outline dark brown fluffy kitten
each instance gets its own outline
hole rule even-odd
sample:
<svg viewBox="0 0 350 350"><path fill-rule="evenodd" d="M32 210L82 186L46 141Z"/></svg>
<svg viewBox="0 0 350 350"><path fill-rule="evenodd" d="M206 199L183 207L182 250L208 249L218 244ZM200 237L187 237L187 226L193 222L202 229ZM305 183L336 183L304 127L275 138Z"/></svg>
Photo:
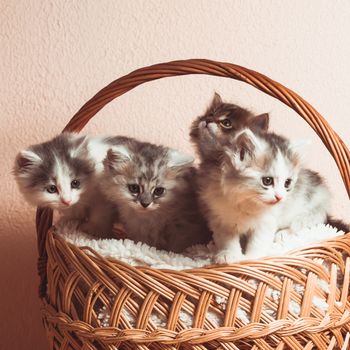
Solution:
<svg viewBox="0 0 350 350"><path fill-rule="evenodd" d="M266 113L259 115L255 115L248 110L234 104L223 102L219 94L215 93L213 100L211 104L204 115L197 118L192 124L190 133L190 137L202 161L209 160L216 160L221 152L223 148L236 133L244 128L249 128L253 131L267 131L269 124L269 115Z"/></svg>

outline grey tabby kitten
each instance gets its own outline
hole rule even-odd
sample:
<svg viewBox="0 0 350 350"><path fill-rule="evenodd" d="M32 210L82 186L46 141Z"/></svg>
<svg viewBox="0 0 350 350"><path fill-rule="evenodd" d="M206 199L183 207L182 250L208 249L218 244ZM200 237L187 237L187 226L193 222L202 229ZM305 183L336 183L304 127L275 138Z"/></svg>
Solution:
<svg viewBox="0 0 350 350"><path fill-rule="evenodd" d="M246 109L234 104L223 102L219 94L215 93L214 97L209 107L204 115L197 118L192 124L190 134L190 138L196 149L201 161L207 163L216 162L219 156L222 151L222 147L227 144L234 135L240 130L244 128L250 128L259 131L267 131L269 124L269 116L267 113L256 115Z"/></svg>
<svg viewBox="0 0 350 350"><path fill-rule="evenodd" d="M210 239L210 234L207 227L199 213L194 183L195 170L191 165L194 158L172 149L130 139L129 140L110 149L104 162L105 171L101 186L106 195L118 208L121 223L125 228L128 238L137 241L143 242L161 249L169 250L175 252L181 252L194 244L207 243Z"/></svg>
<svg viewBox="0 0 350 350"><path fill-rule="evenodd" d="M99 164L105 156L108 148L100 138L93 139L72 133L63 133L45 143L34 145L18 153L13 171L20 190L30 204L40 207L49 207L59 212L63 220L77 220L80 224L80 228L84 231L91 234L108 238L111 234L115 211L112 205L99 190L96 179ZM94 152L90 152L94 145Z"/></svg>
<svg viewBox="0 0 350 350"><path fill-rule="evenodd" d="M221 165L210 169L206 181L199 179L201 203L208 219L210 227L213 231L213 238L218 250L217 263L238 261L244 257L251 258L257 258L266 255L277 231L283 229L297 233L303 228L326 222L330 203L330 193L322 178L315 172L304 168L301 163L303 142L290 142L286 139L273 133L254 133L249 129L244 129L236 135L230 145L225 147L221 160ZM239 240L240 235L249 236L245 254L243 255Z"/></svg>

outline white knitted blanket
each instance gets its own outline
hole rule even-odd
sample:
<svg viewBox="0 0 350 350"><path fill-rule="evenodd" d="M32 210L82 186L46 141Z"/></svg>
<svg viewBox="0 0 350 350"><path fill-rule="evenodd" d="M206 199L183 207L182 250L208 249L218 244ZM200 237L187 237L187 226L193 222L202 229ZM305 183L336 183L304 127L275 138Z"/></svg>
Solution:
<svg viewBox="0 0 350 350"><path fill-rule="evenodd" d="M128 239L95 239L78 230L75 222L70 221L68 222L59 222L56 226L57 233L62 234L67 241L77 246L83 246L90 247L103 257L114 258L134 266L151 266L158 269L170 269L181 270L202 267L214 263L214 259L216 252L214 244L210 242L207 246L203 245L197 245L187 249L185 253L181 254L158 250L143 243L137 243ZM328 225L321 224L314 227L302 230L298 235L291 235L283 231L278 232L268 255L273 257L278 251L278 255L282 255L289 251L297 248L301 248L310 244L345 234Z"/></svg>

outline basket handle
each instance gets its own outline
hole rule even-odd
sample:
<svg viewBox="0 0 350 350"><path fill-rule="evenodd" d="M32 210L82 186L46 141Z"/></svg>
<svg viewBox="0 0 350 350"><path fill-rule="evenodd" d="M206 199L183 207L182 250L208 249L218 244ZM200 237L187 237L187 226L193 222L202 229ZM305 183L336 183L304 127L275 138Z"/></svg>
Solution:
<svg viewBox="0 0 350 350"><path fill-rule="evenodd" d="M234 64L219 62L203 59L190 59L158 64L136 70L114 81L100 91L81 107L65 127L63 131L79 132L98 111L115 98L146 82L166 77L194 74L204 74L235 79L249 84L277 99L296 111L311 127L321 139L333 157L337 165L350 198L350 153L345 144L320 114L308 103L298 95L284 86L257 72ZM48 210L44 212L38 208L37 221L38 242L39 250L39 273L41 277L41 297L45 291L46 277L46 263L45 238L47 230L52 221L52 211Z"/></svg>

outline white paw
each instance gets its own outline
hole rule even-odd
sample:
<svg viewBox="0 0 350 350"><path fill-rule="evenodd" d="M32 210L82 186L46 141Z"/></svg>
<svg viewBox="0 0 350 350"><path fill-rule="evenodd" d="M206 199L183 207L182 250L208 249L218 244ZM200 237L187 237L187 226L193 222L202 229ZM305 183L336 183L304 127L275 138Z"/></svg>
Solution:
<svg viewBox="0 0 350 350"><path fill-rule="evenodd" d="M277 231L274 238L274 242L278 244L282 244L289 240L291 237L295 235L295 233L289 229L285 229Z"/></svg>
<svg viewBox="0 0 350 350"><path fill-rule="evenodd" d="M234 252L226 250L223 250L216 254L215 261L216 263L221 264L227 264L237 262L243 259L244 259L244 255L240 252Z"/></svg>
<svg viewBox="0 0 350 350"><path fill-rule="evenodd" d="M204 121L202 121L198 124L198 128L201 129L205 129L207 125L208 124Z"/></svg>
<svg viewBox="0 0 350 350"><path fill-rule="evenodd" d="M216 138L216 136L218 129L217 125L214 123L208 123L204 121L200 122L198 127L200 131L201 137L203 139L207 140L207 142L214 142Z"/></svg>
<svg viewBox="0 0 350 350"><path fill-rule="evenodd" d="M291 233L292 231L295 235L296 234L302 230L304 228L308 226L308 225L305 221L301 220L294 220L290 227Z"/></svg>
<svg viewBox="0 0 350 350"><path fill-rule="evenodd" d="M207 129L208 129L211 135L215 137L217 134L219 130L219 128L216 123L212 122L210 123L208 123Z"/></svg>

